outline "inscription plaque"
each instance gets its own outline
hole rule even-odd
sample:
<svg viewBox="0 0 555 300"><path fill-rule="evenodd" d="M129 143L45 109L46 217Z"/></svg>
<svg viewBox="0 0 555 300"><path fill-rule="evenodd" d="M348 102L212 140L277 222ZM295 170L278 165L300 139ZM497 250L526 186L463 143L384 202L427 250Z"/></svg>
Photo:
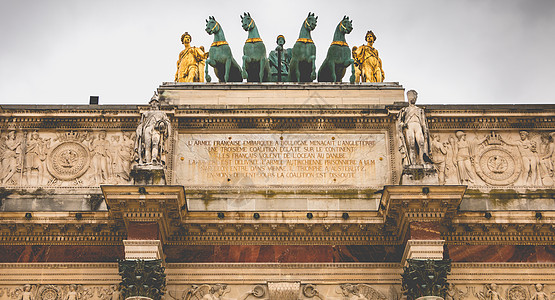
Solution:
<svg viewBox="0 0 555 300"><path fill-rule="evenodd" d="M177 145L175 171L177 184L188 186L257 186L280 185L290 186L307 185L346 185L360 187L372 187L386 185L390 179L385 133L376 133L372 134L180 134Z"/></svg>

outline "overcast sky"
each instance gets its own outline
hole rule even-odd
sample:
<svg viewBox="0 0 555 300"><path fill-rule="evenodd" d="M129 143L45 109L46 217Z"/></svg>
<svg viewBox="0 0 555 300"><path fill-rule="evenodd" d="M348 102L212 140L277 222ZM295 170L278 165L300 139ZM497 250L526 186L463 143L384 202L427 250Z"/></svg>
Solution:
<svg viewBox="0 0 555 300"><path fill-rule="evenodd" d="M398 82L407 89L416 89L419 93L419 103L439 104L490 103L494 104L535 103L555 103L555 1L479 0L455 1L438 0L374 1L236 1L140 1L92 0L52 1L0 0L0 104L87 104L90 95L100 95L100 104L143 104L149 100L153 92L162 82L173 81L178 54L183 47L180 43L180 35L187 30L193 37L192 45L208 48L213 38L205 32L205 19L212 14L220 23L237 61L241 64L242 48L247 34L241 27L239 15L248 11L254 19L268 51L274 49L276 36L282 33L286 38L286 47L292 47L304 19L310 10L318 16L318 24L312 36L317 48L317 68L321 64L331 43L334 29L345 14L351 17L354 29L347 38L350 47L363 44L366 31L373 30L377 37L375 46L382 58L386 81ZM348 73L343 80L348 81Z"/></svg>

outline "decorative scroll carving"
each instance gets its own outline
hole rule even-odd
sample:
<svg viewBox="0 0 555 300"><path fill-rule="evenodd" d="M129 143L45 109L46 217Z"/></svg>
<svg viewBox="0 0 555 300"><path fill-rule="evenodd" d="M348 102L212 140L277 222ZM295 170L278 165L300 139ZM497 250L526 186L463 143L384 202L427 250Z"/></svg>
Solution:
<svg viewBox="0 0 555 300"><path fill-rule="evenodd" d="M268 282L269 298L271 300L275 299L286 300L297 300L300 290L300 282Z"/></svg>
<svg viewBox="0 0 555 300"><path fill-rule="evenodd" d="M162 295L164 294L166 283L166 276L164 272L165 268L161 265L162 261L160 260L125 260L119 262L119 273L122 278L122 293L125 298L135 296L142 296L151 298L154 300L160 300Z"/></svg>
<svg viewBox="0 0 555 300"><path fill-rule="evenodd" d="M402 285L408 300L416 299L425 296L434 296L443 297L448 289L447 276L450 272L451 268L451 262L449 259L445 260L429 260L407 259L408 266L404 268L404 271L402 275Z"/></svg>
<svg viewBox="0 0 555 300"><path fill-rule="evenodd" d="M211 286L204 284L206 285L194 286L189 290L185 296L184 300L218 300L222 299L223 295L229 292L229 287L225 284L216 284Z"/></svg>
<svg viewBox="0 0 555 300"><path fill-rule="evenodd" d="M383 294L366 284L359 284L355 285L351 284L342 284L340 286L342 295L347 299L357 299L380 300L385 300L387 299Z"/></svg>

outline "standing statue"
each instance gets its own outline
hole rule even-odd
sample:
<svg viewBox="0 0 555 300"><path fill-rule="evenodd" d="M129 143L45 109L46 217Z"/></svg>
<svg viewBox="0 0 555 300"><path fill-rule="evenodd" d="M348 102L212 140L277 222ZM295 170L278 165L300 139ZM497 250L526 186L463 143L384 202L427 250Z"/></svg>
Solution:
<svg viewBox="0 0 555 300"><path fill-rule="evenodd" d="M188 32L185 32L181 37L181 41L185 48L185 49L180 52L177 64L177 71L175 75L175 82L204 82L204 74L205 62L208 55L204 50L203 46L197 48L190 45L192 38Z"/></svg>
<svg viewBox="0 0 555 300"><path fill-rule="evenodd" d="M163 155L167 149L165 144L167 139L171 134L171 126L170 121L165 112L160 110L160 104L158 96L156 92L149 102L150 106L150 110L143 113L139 124L136 133L135 152L137 156L137 161L139 165L160 165L164 164Z"/></svg>
<svg viewBox="0 0 555 300"><path fill-rule="evenodd" d="M313 14L315 13L309 13L307 17L304 21L300 31L299 36L292 50L292 56L290 64L290 70L288 76L288 82L312 82L316 77L316 67L315 63L316 57L316 47L311 37L311 33L316 27L318 17Z"/></svg>
<svg viewBox="0 0 555 300"><path fill-rule="evenodd" d="M270 77L270 82L281 82L286 81L289 73L290 64L292 53L292 49L288 48L286 49L283 47L285 43L285 39L283 35L279 35L277 38L277 47L269 53ZM279 68L281 71L281 78L279 78L278 73Z"/></svg>
<svg viewBox="0 0 555 300"><path fill-rule="evenodd" d="M242 26L245 31L248 31L248 37L243 48L243 56L242 77L248 81L246 82L267 82L269 79L269 63L266 54L266 48L260 37L256 24L250 15L250 13L245 13L241 17Z"/></svg>
<svg viewBox="0 0 555 300"><path fill-rule="evenodd" d="M351 51L345 39L345 34L349 34L353 29L351 20L345 15L336 27L333 38L333 41L328 50L326 58L318 71L318 82L341 82L343 77L345 74L347 67L351 66L351 73L350 82L354 84L355 77L354 62L351 58Z"/></svg>
<svg viewBox="0 0 555 300"><path fill-rule="evenodd" d="M209 55L206 61L205 72L206 81L211 83L211 78L208 72L208 67L209 65L213 67L214 71L220 82L242 82L242 72L240 67L233 57L228 43L225 38L224 33L220 25L213 16L210 16L208 20L206 20L206 32L210 35L214 34L214 39L209 50Z"/></svg>
<svg viewBox="0 0 555 300"><path fill-rule="evenodd" d="M351 53L355 63L355 82L383 82L385 78L384 72L382 66L382 62L379 57L378 50L373 47L376 37L372 31L368 31L365 38L367 45L363 45L359 47L354 46Z"/></svg>
<svg viewBox="0 0 555 300"><path fill-rule="evenodd" d="M409 102L409 106L402 108L399 113L397 126L400 139L400 143L402 148L402 152L406 153L406 157L403 164L406 166L411 165L421 165L432 162L429 157L430 142L429 139L429 132L424 111L423 109L416 106L417 92L413 90L409 90L407 93L407 97Z"/></svg>

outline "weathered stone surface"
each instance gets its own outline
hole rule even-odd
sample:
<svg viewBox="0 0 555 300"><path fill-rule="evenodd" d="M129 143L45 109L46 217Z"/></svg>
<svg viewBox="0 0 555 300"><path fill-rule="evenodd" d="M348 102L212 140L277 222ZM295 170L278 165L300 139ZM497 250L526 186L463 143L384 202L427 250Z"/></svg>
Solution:
<svg viewBox="0 0 555 300"><path fill-rule="evenodd" d="M216 83L204 84L165 82L159 89L162 102L172 105L193 105L197 104L208 105L233 105L237 104L246 105L288 105L292 104L317 105L358 104L369 105L376 104L387 105L403 101L403 87L397 83L366 83L362 84L318 83L232 83L222 84Z"/></svg>
<svg viewBox="0 0 555 300"><path fill-rule="evenodd" d="M376 187L390 182L390 175L388 171L388 155L384 133L366 134L346 134L342 133L332 134L274 134L258 133L256 134L180 134L176 154L178 159L175 166L176 178L175 182L187 186L301 186L305 185L328 186L337 186Z"/></svg>

